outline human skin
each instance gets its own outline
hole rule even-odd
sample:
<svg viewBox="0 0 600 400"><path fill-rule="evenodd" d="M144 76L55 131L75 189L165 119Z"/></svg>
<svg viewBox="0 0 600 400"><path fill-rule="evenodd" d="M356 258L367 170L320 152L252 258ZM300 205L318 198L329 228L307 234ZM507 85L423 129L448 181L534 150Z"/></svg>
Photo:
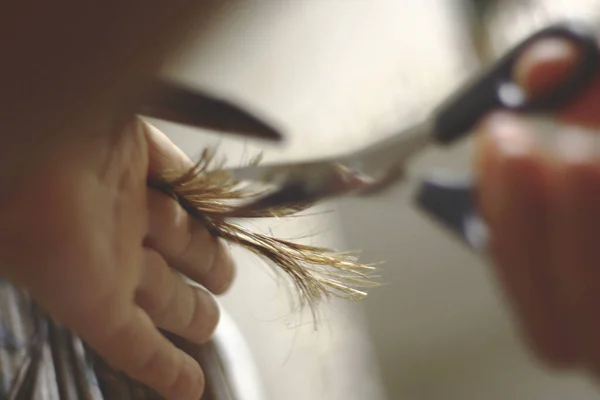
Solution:
<svg viewBox="0 0 600 400"><path fill-rule="evenodd" d="M218 322L219 308L213 295L224 292L233 280L234 268L227 246L212 236L169 197L147 187L147 179L168 169L189 166L190 161L160 132L134 117L129 108L147 80L157 74L191 26L206 20L215 4L207 1L173 0L167 6L157 0L84 2L65 0L56 2L11 1L3 3L0 18L0 135L0 273L28 292L54 318L80 335L112 366L149 385L169 399L200 399L204 384L201 366L159 334L159 327L199 343L208 340ZM184 276L199 284L190 285Z"/></svg>
<svg viewBox="0 0 600 400"><path fill-rule="evenodd" d="M490 227L492 240L490 250L497 274L528 342L535 353L550 366L560 368L574 368L586 371L597 378L600 374L600 250L598 244L600 229L600 138L594 130L600 126L600 76L571 104L556 115L563 125L555 139L548 140L549 132L539 131L523 117L507 113L496 113L488 117L480 126L474 161L478 177L478 198L480 209ZM548 40L532 47L519 63L516 76L520 84L532 94L539 93L570 70L580 55L575 47L562 40Z"/></svg>
<svg viewBox="0 0 600 400"><path fill-rule="evenodd" d="M30 293L52 316L78 333L112 365L151 386L170 399L198 399L204 384L199 366L158 334L157 325L198 342L208 339L219 315L211 291L218 294L227 288L233 276L233 263L224 246L210 236L171 199L146 187L147 178L167 168L190 162L164 135L129 115L126 107L147 78L156 75L187 29L210 15L211 3L191 0L170 0L168 8L159 0L86 2L71 0L40 2L14 1L4 3L0 15L0 88L0 184L0 267L3 274ZM492 116L481 125L474 164L479 175L478 196L480 207L492 231L491 251L499 278L529 341L541 359L558 366L578 366L598 374L600 367L600 351L598 311L600 277L596 271L600 256L595 244L600 228L600 178L594 138L589 134L565 132L553 153L538 146L537 133L520 117L505 114ZM531 51L517 71L522 84L532 91L549 83L569 66L578 54L566 45L546 43L545 50ZM563 120L595 127L599 124L600 82L596 83L560 116ZM209 289L187 286L178 273L184 274Z"/></svg>

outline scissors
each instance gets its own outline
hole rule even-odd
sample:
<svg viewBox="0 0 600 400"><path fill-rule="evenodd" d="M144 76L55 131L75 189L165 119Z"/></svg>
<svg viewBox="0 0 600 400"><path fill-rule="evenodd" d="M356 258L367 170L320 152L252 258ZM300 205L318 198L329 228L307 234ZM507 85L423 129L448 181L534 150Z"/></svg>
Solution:
<svg viewBox="0 0 600 400"><path fill-rule="evenodd" d="M600 61L600 50L596 34L591 28L581 24L568 22L551 25L538 31L521 42L487 69L453 93L422 121L404 130L349 154L303 162L252 166L227 170L233 180L261 182L269 185L273 188L265 195L240 206L238 212L314 202L341 196L367 196L380 193L403 180L407 163L415 156L432 146L448 147L471 133L480 120L491 111L502 109L523 113L551 113L567 105L596 78ZM417 206L457 235L472 248L479 248L485 245L487 232L482 220L477 216L471 181L452 182L437 179L422 182L415 197ZM580 60L566 77L544 92L530 98L514 79L514 67L521 54L534 43L547 38L566 39L580 49ZM219 121L230 128L244 128L248 131L260 131L260 136L276 140L281 136L269 125L248 117L247 113L240 114L217 112ZM181 107L192 95L188 93L178 101L173 101L168 105L177 105L189 121L191 107ZM252 129L245 128L244 122L252 120L247 126Z"/></svg>
<svg viewBox="0 0 600 400"><path fill-rule="evenodd" d="M169 121L198 128L213 130L225 134L231 134L270 141L281 141L283 137L279 130L267 121L233 102L202 91L195 90L182 84L164 79L157 78L144 89L144 96L137 108L136 112L141 115Z"/></svg>

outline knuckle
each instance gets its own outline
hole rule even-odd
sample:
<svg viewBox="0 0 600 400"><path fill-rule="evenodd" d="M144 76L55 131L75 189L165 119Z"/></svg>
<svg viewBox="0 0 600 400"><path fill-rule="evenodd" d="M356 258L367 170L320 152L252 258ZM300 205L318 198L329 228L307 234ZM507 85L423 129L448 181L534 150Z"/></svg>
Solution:
<svg viewBox="0 0 600 400"><path fill-rule="evenodd" d="M165 370L164 361L160 355L159 351L157 349L153 349L144 358L136 357L131 365L130 364L129 371L130 375L135 378L143 381L147 381L158 375L161 372ZM168 376L163 375L163 380L168 380Z"/></svg>
<svg viewBox="0 0 600 400"><path fill-rule="evenodd" d="M209 287L212 293L216 295L221 295L227 292L233 284L235 277L235 269L233 265L223 268L224 272L218 275L218 279L216 279Z"/></svg>
<svg viewBox="0 0 600 400"><path fill-rule="evenodd" d="M197 343L205 343L211 338L218 324L220 317L220 310L214 299L209 294L199 290L194 290L194 307L190 319L182 330L187 334L184 336Z"/></svg>
<svg viewBox="0 0 600 400"><path fill-rule="evenodd" d="M166 357L157 349L150 352L146 358L139 360L137 364L133 365L129 371L129 375L147 384L163 394L167 394L172 393L174 389L180 391L182 386L181 382L185 383L185 374L182 367L182 358L185 357L181 351L177 350L173 347L173 354L176 356Z"/></svg>
<svg viewBox="0 0 600 400"><path fill-rule="evenodd" d="M131 323L129 318L124 320L116 321L104 325L104 329L98 331L99 333L90 344L101 354L105 357L106 361L112 366L125 371L129 374L134 374L140 368L139 365L146 363L146 359L141 359L140 354L147 354L136 340L135 328L135 324Z"/></svg>
<svg viewBox="0 0 600 400"><path fill-rule="evenodd" d="M195 221L188 219L189 225L185 230L185 237L178 239L179 246L175 255L179 262L194 265L204 265L206 269L211 265L215 257L215 251L212 242L214 239L205 227Z"/></svg>
<svg viewBox="0 0 600 400"><path fill-rule="evenodd" d="M128 306L119 289L116 285L101 296L100 294L92 303L85 304L89 307L78 307L83 312L78 312L71 316L71 319L62 321L62 322L78 331L89 341L93 344L99 347L110 346L111 341L117 340L121 337L126 335L129 330L129 320L132 314L132 308ZM102 326L102 330L97 328Z"/></svg>
<svg viewBox="0 0 600 400"><path fill-rule="evenodd" d="M169 296L161 296L157 293L153 291L144 289L139 289L136 294L136 303L153 319L159 319L166 313L170 303Z"/></svg>
<svg viewBox="0 0 600 400"><path fill-rule="evenodd" d="M187 213L176 200L159 190L150 190L148 197L148 209L151 214L150 223L150 241L156 241L160 237L160 241L164 241L163 245L173 249L175 253L181 253L185 251L191 239L191 228L189 219Z"/></svg>
<svg viewBox="0 0 600 400"><path fill-rule="evenodd" d="M179 248L176 254L176 258L183 260L189 258L190 253L194 252L194 238L195 232L191 229L187 229L185 236L180 242Z"/></svg>
<svg viewBox="0 0 600 400"><path fill-rule="evenodd" d="M173 279L172 272L158 253L150 252L146 263L142 281L136 292L136 303L153 319L161 316L165 313L176 294L175 280Z"/></svg>

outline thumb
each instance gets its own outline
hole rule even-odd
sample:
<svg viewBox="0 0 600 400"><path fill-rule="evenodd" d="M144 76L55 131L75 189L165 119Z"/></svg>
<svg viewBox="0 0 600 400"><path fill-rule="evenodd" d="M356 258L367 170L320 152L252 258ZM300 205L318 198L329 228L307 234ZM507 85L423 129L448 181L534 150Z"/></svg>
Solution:
<svg viewBox="0 0 600 400"><path fill-rule="evenodd" d="M551 90L559 82L567 77L577 65L582 56L580 49L574 44L565 39L546 39L534 44L524 52L515 67L515 80L533 97L541 95L546 91ZM585 91L563 109L558 112L558 117L565 122L596 128L600 128L600 70L598 75Z"/></svg>

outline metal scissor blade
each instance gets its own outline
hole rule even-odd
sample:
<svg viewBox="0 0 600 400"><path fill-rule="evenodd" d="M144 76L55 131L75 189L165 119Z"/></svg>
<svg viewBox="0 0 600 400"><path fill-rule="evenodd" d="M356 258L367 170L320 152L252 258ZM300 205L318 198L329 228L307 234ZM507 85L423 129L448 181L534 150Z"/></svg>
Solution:
<svg viewBox="0 0 600 400"><path fill-rule="evenodd" d="M283 138L282 134L274 127L247 111L225 100L215 98L206 94L175 83L158 79L153 82L148 95L144 97L143 104L138 109L139 113L146 116L192 126L250 137L278 141Z"/></svg>
<svg viewBox="0 0 600 400"><path fill-rule="evenodd" d="M310 177L317 176L331 169L332 165L341 161L335 158L325 159L302 162L279 163L258 165L253 165L244 167L234 168L226 170L232 179L239 181L252 181L275 185L280 185L293 180L304 180Z"/></svg>
<svg viewBox="0 0 600 400"><path fill-rule="evenodd" d="M226 170L234 180L243 181L254 181L280 185L292 181L303 181L308 185L317 181L319 176L325 174L353 172L362 176L378 177L384 175L392 168L406 163L410 157L418 153L432 143L430 119L426 119L422 122L411 126L385 138L348 153L335 156L318 158L312 160L284 163L253 165L245 167L234 168Z"/></svg>
<svg viewBox="0 0 600 400"><path fill-rule="evenodd" d="M421 121L403 129L389 136L375 142L347 156L351 165L365 174L371 176L380 175L386 171L397 166L406 164L410 158L419 153L434 142L432 135L433 131L432 121L429 117Z"/></svg>
<svg viewBox="0 0 600 400"><path fill-rule="evenodd" d="M429 120L426 121L352 153L340 156L305 162L270 165L254 166L229 170L231 178L238 181L254 181L270 184L275 188L263 197L243 206L240 210L247 211L315 202L334 197L356 195L361 196L377 194L392 186L403 178L405 165L409 158L427 147L431 141L431 134Z"/></svg>

